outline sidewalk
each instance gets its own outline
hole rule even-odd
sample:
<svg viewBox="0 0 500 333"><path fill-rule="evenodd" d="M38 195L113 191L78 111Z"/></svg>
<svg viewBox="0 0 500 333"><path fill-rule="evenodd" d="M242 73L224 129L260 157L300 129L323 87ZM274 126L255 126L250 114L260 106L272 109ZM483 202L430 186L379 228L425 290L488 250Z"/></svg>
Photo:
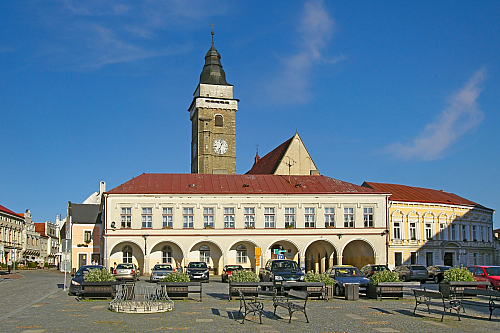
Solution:
<svg viewBox="0 0 500 333"><path fill-rule="evenodd" d="M0 281L5 280L3 279L7 280L20 279L24 277L24 276L16 272L17 273L13 273L9 274L8 271L0 271Z"/></svg>

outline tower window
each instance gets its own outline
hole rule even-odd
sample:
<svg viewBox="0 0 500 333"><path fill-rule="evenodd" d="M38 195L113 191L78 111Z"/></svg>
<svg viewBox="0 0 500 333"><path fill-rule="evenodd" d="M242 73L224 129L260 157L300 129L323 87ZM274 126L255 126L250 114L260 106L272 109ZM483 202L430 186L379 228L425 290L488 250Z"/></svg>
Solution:
<svg viewBox="0 0 500 333"><path fill-rule="evenodd" d="M220 127L224 126L223 125L223 117L220 115L216 115L215 118L215 126Z"/></svg>

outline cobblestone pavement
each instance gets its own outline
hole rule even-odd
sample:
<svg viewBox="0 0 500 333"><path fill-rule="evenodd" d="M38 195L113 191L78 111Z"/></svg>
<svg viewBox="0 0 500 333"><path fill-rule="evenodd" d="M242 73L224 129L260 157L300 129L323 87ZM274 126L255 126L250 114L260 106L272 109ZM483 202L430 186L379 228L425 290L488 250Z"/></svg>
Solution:
<svg viewBox="0 0 500 333"><path fill-rule="evenodd" d="M79 301L62 290L64 275L53 270L19 272L24 278L0 282L0 332L22 332L26 333L49 332L163 332L179 331L192 332L219 332L223 331L269 333L274 332L455 332L498 332L500 328L500 311L494 312L493 321L488 321L487 313L481 309L469 310L462 317L462 321L458 321L456 314L446 314L444 321L440 322L441 314L437 311L431 311L430 315L422 309L413 314L414 301L409 294L404 300L389 300L377 301L363 298L357 301L347 301L338 297L330 301L318 300L309 301L307 307L310 324L306 323L303 313L295 313L289 325L286 309L277 309L278 317L273 317L272 299L264 298L265 313L262 326L258 322L258 317L247 317L248 321L241 325L241 318L237 316L239 304L237 300L227 301L228 286L215 277L209 284L203 284L203 301L199 303L195 294L193 300L175 301L175 307L172 312L157 314L131 314L115 313L106 309L108 301L97 300L87 301Z"/></svg>

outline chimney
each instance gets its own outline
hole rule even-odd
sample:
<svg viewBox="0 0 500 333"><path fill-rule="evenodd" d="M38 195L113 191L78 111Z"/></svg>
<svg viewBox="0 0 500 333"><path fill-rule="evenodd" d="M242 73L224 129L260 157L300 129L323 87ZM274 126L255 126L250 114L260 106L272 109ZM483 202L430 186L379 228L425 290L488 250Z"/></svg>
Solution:
<svg viewBox="0 0 500 333"><path fill-rule="evenodd" d="M99 194L101 194L105 192L106 190L106 183L103 181L100 182L99 190Z"/></svg>

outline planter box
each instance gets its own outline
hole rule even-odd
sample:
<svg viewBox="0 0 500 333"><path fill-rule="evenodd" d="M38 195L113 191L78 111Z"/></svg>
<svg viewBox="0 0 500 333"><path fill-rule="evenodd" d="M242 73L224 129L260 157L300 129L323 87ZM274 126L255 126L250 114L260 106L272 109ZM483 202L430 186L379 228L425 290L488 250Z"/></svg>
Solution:
<svg viewBox="0 0 500 333"><path fill-rule="evenodd" d="M448 283L443 283L443 282L439 284L439 290L443 295L443 297L448 298L456 298L457 296L461 297L465 288L472 289L485 289L491 284L487 281L452 281Z"/></svg>
<svg viewBox="0 0 500 333"><path fill-rule="evenodd" d="M229 290L228 292L229 296L229 300L232 300L233 295L234 296L238 296L238 290L242 292L245 296L253 296L257 297L258 296L259 288L259 282L229 282Z"/></svg>
<svg viewBox="0 0 500 333"><path fill-rule="evenodd" d="M158 285L165 285L168 297L175 299L175 298L179 299L188 298L189 293L196 293L200 294L200 302L202 299L202 282L159 282Z"/></svg>
<svg viewBox="0 0 500 333"><path fill-rule="evenodd" d="M83 298L107 298L111 299L115 297L116 291L116 285L120 284L122 283L118 281L100 282L90 282L84 281L81 286L81 290L79 296Z"/></svg>
<svg viewBox="0 0 500 333"><path fill-rule="evenodd" d="M400 282L381 282L376 285L368 284L366 293L368 297L373 299L390 298L394 298L403 299L403 290L404 284Z"/></svg>

